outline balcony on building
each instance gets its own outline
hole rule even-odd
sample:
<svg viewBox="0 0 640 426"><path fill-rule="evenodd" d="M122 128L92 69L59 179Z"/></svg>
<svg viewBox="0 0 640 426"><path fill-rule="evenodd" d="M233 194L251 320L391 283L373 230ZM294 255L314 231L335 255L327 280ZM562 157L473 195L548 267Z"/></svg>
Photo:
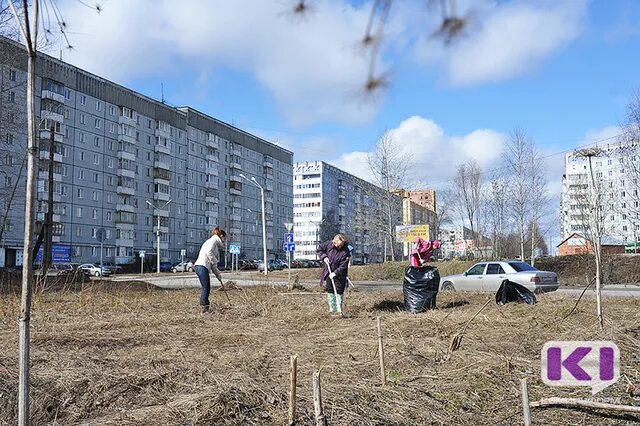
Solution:
<svg viewBox="0 0 640 426"><path fill-rule="evenodd" d="M134 127L137 125L137 112L131 109L126 107L120 106L119 109L119 113L118 120L119 124L122 124Z"/></svg>
<svg viewBox="0 0 640 426"><path fill-rule="evenodd" d="M132 179L136 177L135 171L134 170L130 170L124 166L117 168L117 176L122 177L132 178Z"/></svg>
<svg viewBox="0 0 640 426"><path fill-rule="evenodd" d="M272 158L268 156L265 156L263 162L263 167L267 169L273 169L274 167Z"/></svg>
<svg viewBox="0 0 640 426"><path fill-rule="evenodd" d="M165 208L154 208L153 211L153 215L156 216L165 217L169 217L169 211L168 207L163 207Z"/></svg>
<svg viewBox="0 0 640 426"><path fill-rule="evenodd" d="M165 242L161 241L160 244L160 249L163 250L168 250L169 246L168 242ZM154 250L157 250L157 240L155 239L154 238L153 245Z"/></svg>
<svg viewBox="0 0 640 426"><path fill-rule="evenodd" d="M54 133L53 138L54 142L58 143L62 143L64 139L64 125L58 122L47 120L49 119L45 119L41 121L39 132L39 138L49 141L51 140L51 128L54 127Z"/></svg>
<svg viewBox="0 0 640 426"><path fill-rule="evenodd" d="M242 193L242 180L243 179L238 176L232 175L230 178L229 188L230 190L230 194L235 195L241 195Z"/></svg>
<svg viewBox="0 0 640 426"><path fill-rule="evenodd" d="M121 203L117 203L116 206L116 211L125 212L131 212L131 213L135 212L135 208L133 205Z"/></svg>
<svg viewBox="0 0 640 426"><path fill-rule="evenodd" d="M236 208L242 208L242 205L240 201L236 199L231 201L231 207Z"/></svg>
<svg viewBox="0 0 640 426"><path fill-rule="evenodd" d="M241 166L239 162L239 160L235 159L231 161L229 165L230 168L233 169L241 171Z"/></svg>
<svg viewBox="0 0 640 426"><path fill-rule="evenodd" d="M40 148L39 154L39 158L42 160L47 160L48 162L50 153L49 151L49 147L47 146L48 147ZM63 158L61 154L54 152L54 154L53 158L54 162L62 162Z"/></svg>
<svg viewBox="0 0 640 426"><path fill-rule="evenodd" d="M43 222L46 220L46 212L42 211L38 211L37 214L37 220ZM52 218L52 222L55 223L59 223L61 222L61 218L60 214L53 213Z"/></svg>
<svg viewBox="0 0 640 426"><path fill-rule="evenodd" d="M122 224L135 225L137 222L137 218L136 214L128 211L116 211L115 213L114 222L117 224Z"/></svg>
<svg viewBox="0 0 640 426"><path fill-rule="evenodd" d="M40 118L43 120L48 120L59 123L63 123L64 121L64 116L61 112L57 111L54 109L42 109L40 114Z"/></svg>
<svg viewBox="0 0 640 426"><path fill-rule="evenodd" d="M212 164L209 164L206 169L206 173L213 176L219 176L218 167Z"/></svg>
<svg viewBox="0 0 640 426"><path fill-rule="evenodd" d="M241 222L242 220L242 214L238 212L234 213L231 213L230 215L230 219L235 222Z"/></svg>
<svg viewBox="0 0 640 426"><path fill-rule="evenodd" d="M171 170L171 167L169 161L171 160L160 157L161 158L156 157L154 161L154 168L158 169Z"/></svg>
<svg viewBox="0 0 640 426"><path fill-rule="evenodd" d="M163 168L154 168L153 173L154 180L154 184L159 184L170 185L171 176L171 172L167 169Z"/></svg>
<svg viewBox="0 0 640 426"><path fill-rule="evenodd" d="M48 201L49 197L48 196L48 191L40 191L42 192L38 192L38 200L44 201ZM61 202L61 194L57 193L54 192L53 197L53 202L57 203Z"/></svg>
<svg viewBox="0 0 640 426"><path fill-rule="evenodd" d="M129 238L119 238L121 239L116 239L116 246L121 247L133 247L134 245L134 240Z"/></svg>
<svg viewBox="0 0 640 426"><path fill-rule="evenodd" d="M274 190L274 186L272 182L268 181L265 184L264 189L267 191L272 191Z"/></svg>
<svg viewBox="0 0 640 426"><path fill-rule="evenodd" d="M136 144L136 141L135 136L124 133L120 130L117 138L119 142L123 142L128 143L134 145Z"/></svg>
<svg viewBox="0 0 640 426"><path fill-rule="evenodd" d="M122 159L130 161L136 161L136 151L134 146L128 143L125 143L121 141L118 148L117 157L118 159Z"/></svg>
<svg viewBox="0 0 640 426"><path fill-rule="evenodd" d="M345 185L343 184L345 183L339 182L338 186L338 190L341 191L345 191L346 189Z"/></svg>
<svg viewBox="0 0 640 426"><path fill-rule="evenodd" d="M219 201L219 193L217 189L209 188L207 188L205 194L205 201L208 203L218 203Z"/></svg>
<svg viewBox="0 0 640 426"><path fill-rule="evenodd" d="M171 135L171 126L166 122L160 120L160 121L157 122L155 132L155 136L162 138L170 139Z"/></svg>
<svg viewBox="0 0 640 426"><path fill-rule="evenodd" d="M161 192L154 192L153 198L155 199L153 200L164 201L169 201L170 197L170 194Z"/></svg>
<svg viewBox="0 0 640 426"><path fill-rule="evenodd" d="M242 151L240 146L236 144L232 144L230 148L230 154L233 155L240 157L242 156Z"/></svg>
<svg viewBox="0 0 640 426"><path fill-rule="evenodd" d="M207 146L214 149L219 149L219 141L217 137L213 134L211 133L207 133Z"/></svg>
<svg viewBox="0 0 640 426"><path fill-rule="evenodd" d="M44 181L48 181L49 177L49 172L45 170L46 171L39 171L38 177L39 179ZM62 175L59 173L55 173L54 171L53 176L53 180L54 182L58 182L62 181Z"/></svg>
<svg viewBox="0 0 640 426"><path fill-rule="evenodd" d="M212 162L218 163L219 161L219 160L218 156L213 153L208 153L205 158L206 158L207 161Z"/></svg>
<svg viewBox="0 0 640 426"><path fill-rule="evenodd" d="M154 148L156 153L163 153L169 155L171 154L171 144L168 138L164 137L156 136L156 142Z"/></svg>
<svg viewBox="0 0 640 426"><path fill-rule="evenodd" d="M64 105L65 100L64 93L64 86L60 84L49 81L45 81L43 84L43 89L41 92L41 99L47 99Z"/></svg>
<svg viewBox="0 0 640 426"><path fill-rule="evenodd" d="M205 210L205 217L213 218L217 219L218 217L218 212L214 210Z"/></svg>

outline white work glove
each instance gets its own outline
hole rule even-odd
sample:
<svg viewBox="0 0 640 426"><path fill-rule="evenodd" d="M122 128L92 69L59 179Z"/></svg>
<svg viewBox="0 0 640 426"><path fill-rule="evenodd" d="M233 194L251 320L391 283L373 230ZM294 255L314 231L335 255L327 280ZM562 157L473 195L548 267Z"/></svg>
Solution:
<svg viewBox="0 0 640 426"><path fill-rule="evenodd" d="M335 278L336 274L333 272L332 271L329 275L330 279L331 279Z"/></svg>
<svg viewBox="0 0 640 426"><path fill-rule="evenodd" d="M323 259L324 261L327 265L328 266L330 265L330 261L329 261L328 257L326 257Z"/></svg>

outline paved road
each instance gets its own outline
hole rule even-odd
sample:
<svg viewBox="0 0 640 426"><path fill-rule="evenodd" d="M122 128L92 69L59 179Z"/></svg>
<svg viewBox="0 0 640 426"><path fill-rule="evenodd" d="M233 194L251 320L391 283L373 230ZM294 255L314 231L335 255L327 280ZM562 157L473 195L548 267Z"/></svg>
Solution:
<svg viewBox="0 0 640 426"><path fill-rule="evenodd" d="M109 278L114 281L142 281L163 288L171 289L194 288L200 288L199 282L194 273L164 274L120 275ZM247 272L239 273L224 273L224 282L233 281L236 285L243 286L261 285L282 286L287 286L286 278L277 277L266 280L262 277L256 278L254 274ZM640 285L634 284L627 285L611 285L604 287L601 294L605 297L640 297ZM369 281L359 282L354 282L357 289L363 291L402 291L402 284L398 283L381 281ZM576 287L563 287L550 294L568 296L579 296L584 289ZM308 280L300 283L306 287L312 287L318 285L316 280ZM595 291L591 289L585 293L585 297L595 297Z"/></svg>

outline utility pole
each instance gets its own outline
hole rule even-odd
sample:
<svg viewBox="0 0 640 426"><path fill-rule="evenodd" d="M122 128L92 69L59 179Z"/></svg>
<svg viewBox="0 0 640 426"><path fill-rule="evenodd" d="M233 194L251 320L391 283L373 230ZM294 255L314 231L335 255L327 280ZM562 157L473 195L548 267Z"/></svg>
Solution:
<svg viewBox="0 0 640 426"><path fill-rule="evenodd" d="M157 268L156 273L159 274L161 273L160 268L160 257L161 251L160 247L161 237L161 233L160 229L161 223L161 217L158 211L157 218L157 228L156 232L157 240ZM154 209L160 210L164 208L170 204L172 200L168 200L162 207L157 208L154 204L147 200L146 203Z"/></svg>
<svg viewBox="0 0 640 426"><path fill-rule="evenodd" d="M264 189L257 181L255 177L251 177L250 181L244 174L239 174L240 177L248 181L260 189L261 196L262 216L263 243L263 258L264 272L265 276L268 276L268 264L267 259L268 255L267 251L266 228L266 219L265 204Z"/></svg>
<svg viewBox="0 0 640 426"><path fill-rule="evenodd" d="M21 307L19 319L19 377L18 400L18 426L28 426L30 421L29 417L30 337L30 321L32 297L33 269L32 270L33 257L32 253L35 209L36 179L36 162L38 153L35 103L35 68L37 56L38 23L39 15L39 0L32 0L33 14L33 26L29 17L29 9L27 0L22 0L24 20L21 20L12 1L8 2L24 41L28 55L27 68L27 96L28 130L27 172L24 232Z"/></svg>

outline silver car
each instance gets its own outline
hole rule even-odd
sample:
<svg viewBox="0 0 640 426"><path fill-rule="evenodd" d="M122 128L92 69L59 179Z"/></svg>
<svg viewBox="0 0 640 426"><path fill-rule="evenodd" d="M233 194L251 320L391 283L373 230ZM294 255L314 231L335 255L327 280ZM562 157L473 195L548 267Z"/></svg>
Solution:
<svg viewBox="0 0 640 426"><path fill-rule="evenodd" d="M498 290L503 280L508 279L513 282L520 284L532 291L537 292L546 292L558 290L558 279L557 274L553 272L541 271L522 261L516 261L507 260L503 261L482 262L476 264L462 274L443 277L441 279L441 291L475 291L494 292Z"/></svg>

